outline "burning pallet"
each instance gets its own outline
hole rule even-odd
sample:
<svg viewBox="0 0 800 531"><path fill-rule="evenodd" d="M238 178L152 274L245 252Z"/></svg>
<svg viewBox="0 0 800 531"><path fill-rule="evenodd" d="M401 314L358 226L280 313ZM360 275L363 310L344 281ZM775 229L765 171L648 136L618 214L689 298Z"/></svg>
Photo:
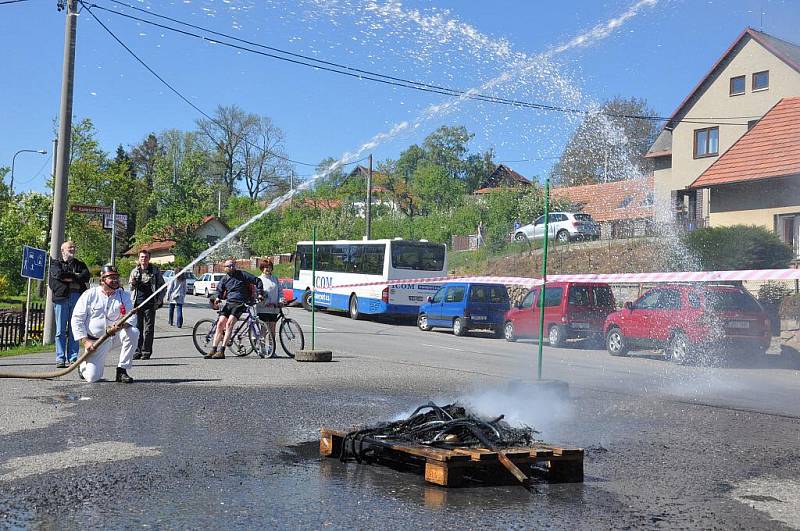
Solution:
<svg viewBox="0 0 800 531"><path fill-rule="evenodd" d="M426 481L437 485L449 487L461 486L471 480L494 484L507 484L522 479L513 470L514 466L523 474L543 477L546 481L562 483L583 481L583 449L540 444L529 447L512 447L494 450L478 447L439 448L418 444L381 440L367 436L359 439L358 444L364 461L382 464L405 470L412 470L423 473ZM338 458L342 455L348 432L321 428L320 453L324 456ZM514 464L510 468L508 461Z"/></svg>

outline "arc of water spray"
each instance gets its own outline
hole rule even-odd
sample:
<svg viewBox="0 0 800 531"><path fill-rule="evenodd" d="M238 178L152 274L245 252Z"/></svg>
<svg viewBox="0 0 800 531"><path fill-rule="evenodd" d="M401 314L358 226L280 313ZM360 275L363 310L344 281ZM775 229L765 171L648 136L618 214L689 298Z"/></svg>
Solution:
<svg viewBox="0 0 800 531"><path fill-rule="evenodd" d="M596 41L605 38L626 21L634 16L644 7L654 6L661 0L640 0L621 15L549 51L539 55L532 61L516 61L513 68L454 99L439 105L429 105L414 122L400 122L387 131L378 133L352 153L348 152L322 172L316 174L292 190L273 200L266 208L237 227L222 239L202 253L183 268L167 282L114 325L120 327L136 314L141 307L149 302L170 285L180 275L190 270L220 247L299 192L306 190L319 179L324 177L344 165L346 160L355 160L366 151L373 149L383 141L392 138L404 130L417 128L426 121L451 109L469 99L469 95L506 81L513 75L519 76L536 66L535 60L541 60L578 46L587 46ZM63 376L72 371L95 350L84 352L75 363L64 369L48 372L0 372L0 378L48 379ZM114 335L106 332L94 344L95 349Z"/></svg>

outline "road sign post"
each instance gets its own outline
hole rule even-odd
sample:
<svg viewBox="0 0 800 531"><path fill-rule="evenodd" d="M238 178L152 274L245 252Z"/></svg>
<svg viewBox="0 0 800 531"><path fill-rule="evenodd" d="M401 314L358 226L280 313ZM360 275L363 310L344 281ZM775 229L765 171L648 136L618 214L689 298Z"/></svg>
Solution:
<svg viewBox="0 0 800 531"><path fill-rule="evenodd" d="M23 343L27 345L30 319L31 291L31 281L35 279L43 282L45 276L47 251L27 246L23 246L23 253L21 271L21 276L28 279L27 286L26 307L24 328Z"/></svg>

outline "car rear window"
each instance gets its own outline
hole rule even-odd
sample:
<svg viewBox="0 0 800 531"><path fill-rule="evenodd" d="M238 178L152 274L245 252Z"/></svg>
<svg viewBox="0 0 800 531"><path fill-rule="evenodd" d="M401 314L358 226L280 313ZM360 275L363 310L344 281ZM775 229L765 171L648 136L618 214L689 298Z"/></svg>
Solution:
<svg viewBox="0 0 800 531"><path fill-rule="evenodd" d="M705 302L706 309L714 311L732 311L755 312L760 312L761 308L757 302L750 294L743 291L735 290L707 290L705 293Z"/></svg>
<svg viewBox="0 0 800 531"><path fill-rule="evenodd" d="M600 307L615 307L615 301L612 290L609 286L595 286L591 289L593 290L594 300L595 306Z"/></svg>
<svg viewBox="0 0 800 531"><path fill-rule="evenodd" d="M281 280L280 282L281 288L285 289L289 289L293 288L293 284L292 280Z"/></svg>
<svg viewBox="0 0 800 531"><path fill-rule="evenodd" d="M504 304L508 302L508 294L506 288L503 286L474 286L470 289L469 300L471 302L481 303Z"/></svg>
<svg viewBox="0 0 800 531"><path fill-rule="evenodd" d="M225 275L223 274L214 274L212 280L217 281L221 280Z"/></svg>
<svg viewBox="0 0 800 531"><path fill-rule="evenodd" d="M577 221L592 222L593 220L590 214L574 214L574 217Z"/></svg>

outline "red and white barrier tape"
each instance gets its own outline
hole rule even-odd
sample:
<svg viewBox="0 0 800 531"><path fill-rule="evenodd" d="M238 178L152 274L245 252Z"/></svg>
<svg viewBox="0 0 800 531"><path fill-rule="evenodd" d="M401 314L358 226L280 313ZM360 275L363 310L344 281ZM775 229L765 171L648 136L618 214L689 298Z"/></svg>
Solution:
<svg viewBox="0 0 800 531"><path fill-rule="evenodd" d="M624 273L620 274L590 274L556 275L548 276L548 283L557 282L585 282L630 283L683 282L714 282L735 281L800 280L800 269L768 269L766 270L750 270L695 272ZM394 280L364 283L339 285L330 286L326 289L334 289L369 286L408 284L443 283L454 281L463 281L525 286L530 287L543 284L541 278L517 277L485 276L446 276L440 277Z"/></svg>

